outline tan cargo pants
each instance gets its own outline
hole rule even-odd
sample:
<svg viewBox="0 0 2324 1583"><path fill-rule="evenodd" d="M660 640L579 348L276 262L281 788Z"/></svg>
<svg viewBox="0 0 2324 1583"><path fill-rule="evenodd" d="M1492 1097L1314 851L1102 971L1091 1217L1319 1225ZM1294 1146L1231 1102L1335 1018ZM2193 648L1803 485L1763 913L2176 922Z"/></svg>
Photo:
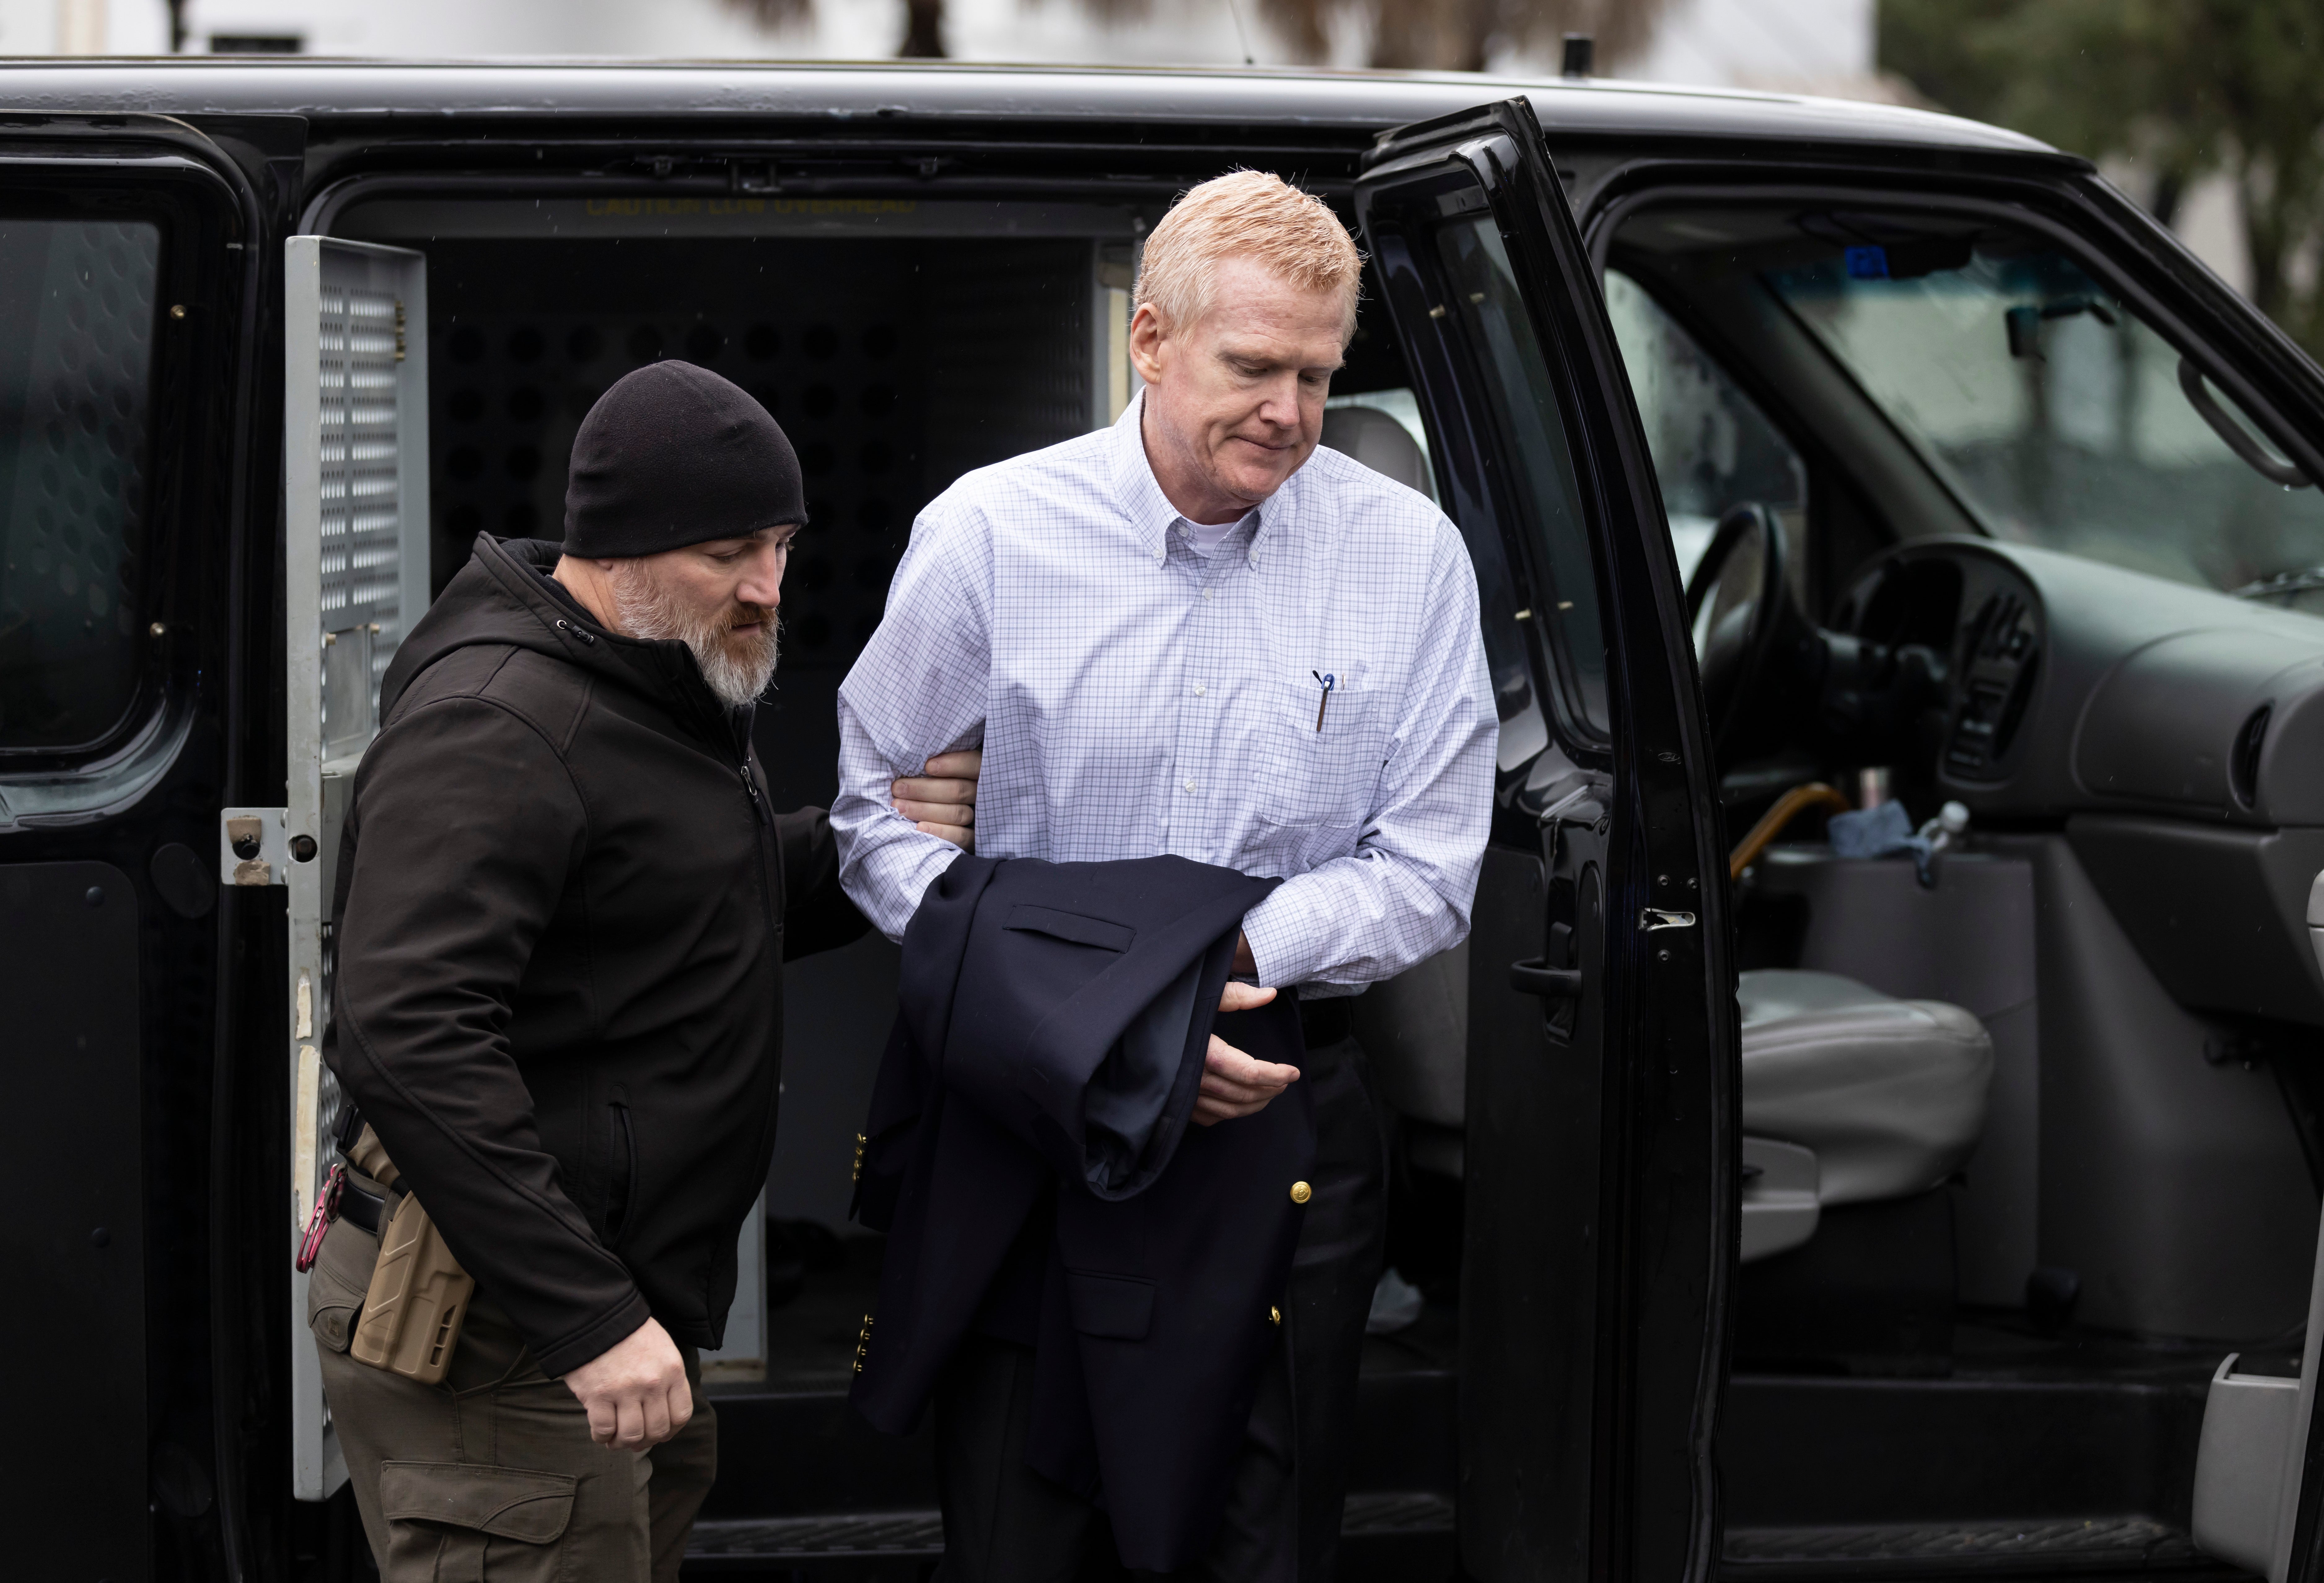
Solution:
<svg viewBox="0 0 2324 1583"><path fill-rule="evenodd" d="M544 1375L505 1316L478 1291L444 1384L431 1387L354 1360L346 1353L378 1251L375 1236L344 1219L332 1225L309 1277L309 1321L318 1344L325 1391L366 1533L384 1583L677 1583L688 1532L716 1475L715 1417L701 1390L696 1349L681 1347L695 1391L695 1416L675 1438L641 1454L602 1447L591 1440L581 1404L560 1380Z"/></svg>

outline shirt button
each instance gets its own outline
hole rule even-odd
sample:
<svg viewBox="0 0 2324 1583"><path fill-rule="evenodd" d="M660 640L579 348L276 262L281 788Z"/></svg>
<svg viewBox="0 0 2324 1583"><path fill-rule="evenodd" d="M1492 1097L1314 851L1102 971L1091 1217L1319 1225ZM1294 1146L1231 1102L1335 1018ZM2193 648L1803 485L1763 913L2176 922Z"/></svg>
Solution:
<svg viewBox="0 0 2324 1583"><path fill-rule="evenodd" d="M1192 779L1187 779L1183 783L1184 790L1190 795L1196 789L1196 782Z"/></svg>
<svg viewBox="0 0 2324 1583"><path fill-rule="evenodd" d="M1204 684L1196 683L1193 689L1195 695L1199 697L1206 695L1206 687Z"/></svg>
<svg viewBox="0 0 2324 1583"><path fill-rule="evenodd" d="M1213 599L1213 591L1206 588L1202 593L1202 598L1205 601L1210 601Z"/></svg>

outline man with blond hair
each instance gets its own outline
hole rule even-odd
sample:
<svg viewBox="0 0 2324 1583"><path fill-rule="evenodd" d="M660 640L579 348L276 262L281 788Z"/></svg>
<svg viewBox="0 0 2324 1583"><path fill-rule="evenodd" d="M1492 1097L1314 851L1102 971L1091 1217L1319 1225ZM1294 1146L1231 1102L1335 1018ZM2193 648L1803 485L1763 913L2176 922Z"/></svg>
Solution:
<svg viewBox="0 0 2324 1583"><path fill-rule="evenodd" d="M1247 915L1222 1011L1255 1004L1270 989L1296 994L1307 1046L1304 1071L1212 1043L1194 1120L1231 1126L1302 1081L1315 1110L1318 1148L1282 1322L1286 1345L1260 1390L1204 1577L1238 1579L1328 1578L1336 1548L1364 1319L1382 1260L1383 1140L1343 999L1463 939L1489 825L1496 732L1471 568L1457 529L1423 496L1318 445L1327 391L1355 324L1362 257L1329 207L1268 173L1240 170L1191 189L1150 235L1142 257L1129 345L1143 389L1111 428L966 474L923 511L894 580L884 620L839 694L842 792L832 815L845 888L876 926L900 939L926 889L958 854L893 805L891 783L939 752L982 746L976 848L991 857L1099 861L1174 854L1284 881ZM1027 1304L997 1289L936 1395L938 1477L946 1532L943 1578L971 1583L1071 1578L1105 1544L1104 1491L1086 1502L1023 1465L1032 1376Z"/></svg>

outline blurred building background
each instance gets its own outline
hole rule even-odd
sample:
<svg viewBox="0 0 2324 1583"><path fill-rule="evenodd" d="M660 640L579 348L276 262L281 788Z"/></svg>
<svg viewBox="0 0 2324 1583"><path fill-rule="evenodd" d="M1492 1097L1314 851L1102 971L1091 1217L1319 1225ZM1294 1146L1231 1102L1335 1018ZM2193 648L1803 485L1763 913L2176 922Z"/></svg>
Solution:
<svg viewBox="0 0 2324 1583"><path fill-rule="evenodd" d="M940 55L961 60L1463 69L1526 77L1553 73L1564 32L1592 33L1600 73L1641 80L1917 103L2013 126L2099 160L2108 174L2312 350L2324 349L2324 5L2318 0L0 0L0 55L152 54L182 51L421 58L563 56L860 60Z"/></svg>
<svg viewBox="0 0 2324 1583"><path fill-rule="evenodd" d="M1316 64L1536 73L1553 68L1563 32L1592 32L1602 69L1657 81L1874 92L1874 0L408 0L392 7L355 0L0 0L0 50L11 54L161 53L171 50L172 29L185 51L425 57L577 55L650 58L863 59L940 53L960 60L1155 64Z"/></svg>

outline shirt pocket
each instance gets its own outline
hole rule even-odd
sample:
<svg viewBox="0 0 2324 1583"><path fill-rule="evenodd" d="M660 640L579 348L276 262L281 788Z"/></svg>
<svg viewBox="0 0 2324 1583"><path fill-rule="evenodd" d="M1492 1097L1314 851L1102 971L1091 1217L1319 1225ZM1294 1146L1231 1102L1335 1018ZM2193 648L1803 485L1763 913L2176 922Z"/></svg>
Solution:
<svg viewBox="0 0 2324 1583"><path fill-rule="evenodd" d="M1388 713L1379 693L1361 688L1332 691L1326 703L1323 690L1311 680L1302 685L1281 685L1268 702L1261 746L1257 816L1266 824L1297 829L1325 827L1343 829L1360 824L1372 810L1388 752Z"/></svg>

